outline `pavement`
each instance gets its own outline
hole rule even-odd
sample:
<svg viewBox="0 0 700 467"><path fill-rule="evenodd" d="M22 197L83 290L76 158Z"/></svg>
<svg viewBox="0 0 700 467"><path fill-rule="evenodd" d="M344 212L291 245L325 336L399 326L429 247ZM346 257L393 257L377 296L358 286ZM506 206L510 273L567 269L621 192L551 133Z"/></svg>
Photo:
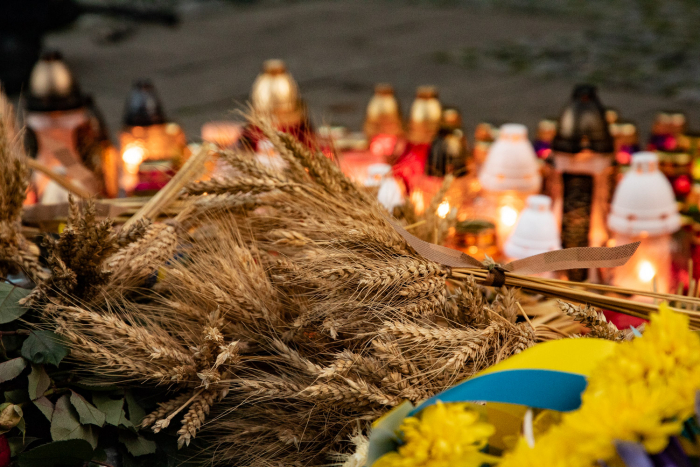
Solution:
<svg viewBox="0 0 700 467"><path fill-rule="evenodd" d="M481 67L471 68L440 58L466 48L480 48L504 39L554 36L580 29L583 24L572 17L540 16L514 12L482 11L456 6L439 6L395 0L341 0L333 1L273 2L263 1L244 6L226 3L202 4L184 10L181 24L175 28L141 24L123 40L112 44L94 39L110 23L98 18L84 18L71 29L48 35L45 46L62 51L85 91L94 95L114 136L120 127L125 98L133 80L144 77L154 80L169 117L182 124L190 140L198 140L202 123L223 119L241 119L231 112L244 106L252 84L265 58L282 58L297 81L316 125L330 122L360 131L366 105L376 82L392 82L405 112L409 107L417 85L436 84L443 103L460 107L468 135L483 120L525 123L532 135L540 118L557 116L568 100L574 82L566 79L545 79ZM619 109L621 117L636 121L644 135L648 130L657 110L678 109L688 113L690 126L700 128L700 108L659 96L617 89L600 88L599 95L604 104Z"/></svg>

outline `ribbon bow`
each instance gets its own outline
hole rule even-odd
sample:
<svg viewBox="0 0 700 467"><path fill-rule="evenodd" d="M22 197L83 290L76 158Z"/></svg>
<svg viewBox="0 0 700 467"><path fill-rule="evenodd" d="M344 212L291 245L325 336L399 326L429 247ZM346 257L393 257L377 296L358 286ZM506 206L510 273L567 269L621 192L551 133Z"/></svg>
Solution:
<svg viewBox="0 0 700 467"><path fill-rule="evenodd" d="M485 269L489 271L485 284L499 287L504 284L506 272L528 275L561 270L617 267L625 264L636 251L639 246L640 242L636 242L614 247L581 247L569 248L547 252L511 262L504 265L494 264L487 265L460 251L446 247L429 243L418 238L408 232L393 219L386 218L394 228L417 253L424 258L451 268L472 268Z"/></svg>

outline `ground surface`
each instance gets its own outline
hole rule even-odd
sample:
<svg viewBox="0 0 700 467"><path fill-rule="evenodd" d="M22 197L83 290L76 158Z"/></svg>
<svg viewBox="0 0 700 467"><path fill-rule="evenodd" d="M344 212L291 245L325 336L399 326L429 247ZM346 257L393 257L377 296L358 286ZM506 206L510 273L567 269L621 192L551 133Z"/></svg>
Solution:
<svg viewBox="0 0 700 467"><path fill-rule="evenodd" d="M220 4L185 10L180 26L173 29L157 26L139 26L131 36L118 43L106 44L93 40L104 25L100 20L85 18L72 29L49 35L45 46L62 50L77 75L84 90L94 95L114 135L119 128L125 96L133 79L149 76L157 86L169 116L183 125L190 139L197 139L203 122L230 117L229 111L245 101L263 60L282 57L298 81L317 125L323 122L345 125L359 131L365 107L376 81L392 82L406 111L417 84L437 84L443 102L461 108L467 131L471 134L477 122L488 119L526 123L533 132L539 118L557 115L566 102L574 82L563 78L547 79L480 68L472 69L439 58L456 47L483 47L495 41L516 38L538 38L575 31L583 25L576 18L476 11L466 8L408 4L404 2L339 0L292 3L258 3L246 6ZM688 113L691 125L700 128L700 107L644 93L600 88L603 104L618 108L624 118L635 120L646 134L657 109L681 109Z"/></svg>

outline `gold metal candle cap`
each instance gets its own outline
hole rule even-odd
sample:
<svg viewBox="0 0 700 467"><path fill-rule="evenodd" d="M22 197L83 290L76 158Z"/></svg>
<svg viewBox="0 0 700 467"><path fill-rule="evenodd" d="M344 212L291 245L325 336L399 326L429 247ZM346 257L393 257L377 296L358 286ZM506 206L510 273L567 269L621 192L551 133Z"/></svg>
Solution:
<svg viewBox="0 0 700 467"><path fill-rule="evenodd" d="M616 123L619 119L619 114L618 110L614 108L608 107L605 111L605 118L606 122L610 125Z"/></svg>
<svg viewBox="0 0 700 467"><path fill-rule="evenodd" d="M27 109L33 111L55 111L76 109L84 106L84 98L73 75L59 52L47 52L38 61L31 72L27 100Z"/></svg>
<svg viewBox="0 0 700 467"><path fill-rule="evenodd" d="M452 130L457 129L461 129L463 124L461 115L458 109L452 107L448 107L443 110L441 120L440 126L445 129L449 129Z"/></svg>
<svg viewBox="0 0 700 467"><path fill-rule="evenodd" d="M389 84L384 83L376 84L374 93L367 107L364 128L368 140L378 134L401 135L403 132L403 126L399 104L395 96L393 87Z"/></svg>
<svg viewBox="0 0 700 467"><path fill-rule="evenodd" d="M277 119L280 125L288 126L300 123L302 118L298 86L294 79L287 71L285 63L280 59L266 60L263 65L263 71L256 79L252 87L251 98L253 108L260 113L270 114Z"/></svg>
<svg viewBox="0 0 700 467"><path fill-rule="evenodd" d="M658 135L669 134L677 135L683 133L686 129L687 119L684 113L676 111L662 111L657 114L652 127L652 134Z"/></svg>
<svg viewBox="0 0 700 467"><path fill-rule="evenodd" d="M430 143L436 135L438 131L442 116L442 107L438 99L438 94L437 89L433 86L419 86L417 90L415 99L412 104L410 111L409 128L409 140L414 143Z"/></svg>
<svg viewBox="0 0 700 467"><path fill-rule="evenodd" d="M538 124L537 131L537 140L551 143L554 138L556 134L556 126L557 124L556 119L550 118L541 120Z"/></svg>

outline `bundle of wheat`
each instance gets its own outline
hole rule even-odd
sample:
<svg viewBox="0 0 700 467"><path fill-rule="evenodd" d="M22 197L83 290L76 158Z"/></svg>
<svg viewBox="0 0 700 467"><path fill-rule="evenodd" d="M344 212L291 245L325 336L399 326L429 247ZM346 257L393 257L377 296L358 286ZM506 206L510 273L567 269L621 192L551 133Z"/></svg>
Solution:
<svg viewBox="0 0 700 467"><path fill-rule="evenodd" d="M346 179L331 161L303 146L290 136L276 131L263 119L254 122L273 143L287 166L284 170L270 169L241 151L219 153L238 173L234 177L190 184L180 193L185 208L168 223L152 224L143 219L154 214L153 206L116 232L109 221L98 221L89 205L83 212L74 204L67 227L57 240L48 243L50 274L25 301L42 310L43 323L70 341L72 359L78 370L95 382L169 389L159 408L144 419L141 426L175 434L184 446L200 433L207 442L203 459L221 465L325 465L346 455L351 466L356 445L360 447L369 422L404 400L417 402L543 339L560 337L544 319L539 324L517 318L523 314L515 289L501 287L491 302L478 282L480 272L452 271L417 254L387 221L380 205ZM601 326L600 319L585 311L571 313L593 326ZM15 164L18 179L22 180L21 164Z"/></svg>

